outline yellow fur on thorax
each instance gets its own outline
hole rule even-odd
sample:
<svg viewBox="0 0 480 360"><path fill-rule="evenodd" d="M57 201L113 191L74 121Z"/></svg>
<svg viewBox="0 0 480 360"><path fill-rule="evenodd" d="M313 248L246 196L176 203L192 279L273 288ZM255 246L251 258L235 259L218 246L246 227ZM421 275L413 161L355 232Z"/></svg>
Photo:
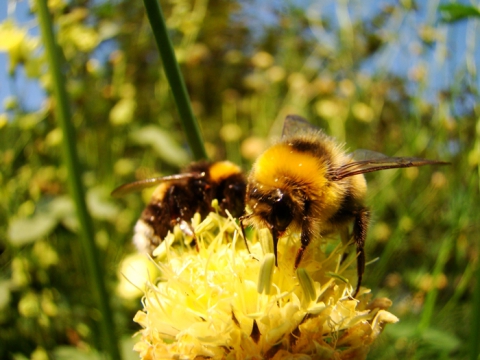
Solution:
<svg viewBox="0 0 480 360"><path fill-rule="evenodd" d="M286 143L279 143L266 150L257 160L251 177L261 186L281 189L284 191L289 191L293 188L301 191L312 201L316 211L320 211L325 218L327 218L335 213L340 206L344 194L344 190L340 184L332 181L327 178L330 164L328 162L334 154L328 154L323 158L319 158L308 152L302 152L294 149Z"/></svg>
<svg viewBox="0 0 480 360"><path fill-rule="evenodd" d="M236 165L229 161L221 161L212 164L209 170L210 173L210 177L214 182L218 182L232 175L237 174L241 172L241 169Z"/></svg>
<svg viewBox="0 0 480 360"><path fill-rule="evenodd" d="M297 151L287 144L281 143L271 147L264 152L257 161L254 168L254 177L257 182L266 186L276 188L282 188L286 185L286 181L314 189L321 189L325 186L327 166L310 154Z"/></svg>

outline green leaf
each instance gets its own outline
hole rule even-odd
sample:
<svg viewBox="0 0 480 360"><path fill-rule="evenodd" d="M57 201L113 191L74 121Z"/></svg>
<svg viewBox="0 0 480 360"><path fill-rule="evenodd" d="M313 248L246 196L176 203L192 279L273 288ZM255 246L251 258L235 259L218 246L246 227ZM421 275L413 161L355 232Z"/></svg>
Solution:
<svg viewBox="0 0 480 360"><path fill-rule="evenodd" d="M13 246L22 246L33 242L38 239L51 233L58 223L57 217L52 214L40 213L28 218L23 218L12 220L9 225L8 232L8 237Z"/></svg>
<svg viewBox="0 0 480 360"><path fill-rule="evenodd" d="M74 204L72 199L68 196L60 196L51 201L48 206L48 210L57 217L58 221L69 230L75 233L79 231L79 224Z"/></svg>
<svg viewBox="0 0 480 360"><path fill-rule="evenodd" d="M87 350L82 350L78 348L67 346L59 346L54 349L54 358L58 360L96 360L105 359L99 353L92 350L86 351Z"/></svg>
<svg viewBox="0 0 480 360"><path fill-rule="evenodd" d="M395 339L406 338L410 338L415 336L417 329L417 322L409 319L403 319L398 323L393 326L387 326L385 329L385 333L388 333L388 335Z"/></svg>
<svg viewBox="0 0 480 360"><path fill-rule="evenodd" d="M19 126L22 130L31 130L35 128L40 122L44 120L46 115L44 111L38 111L40 112L35 112L26 114L20 117L17 122Z"/></svg>
<svg viewBox="0 0 480 360"><path fill-rule="evenodd" d="M460 4L456 3L446 4L439 7L442 17L442 21L451 23L471 17L480 17L480 10L476 6Z"/></svg>
<svg viewBox="0 0 480 360"><path fill-rule="evenodd" d="M71 198L67 196L60 196L50 200L46 200L46 204L39 201L37 212L31 217L20 218L11 221L8 230L8 237L11 243L16 246L22 246L33 242L38 239L48 235L52 232L59 223L62 223L65 227L73 232L77 232L79 228L78 220L76 214L73 202ZM103 215L111 216L113 209L102 207ZM100 209L97 205L96 210Z"/></svg>
<svg viewBox="0 0 480 360"><path fill-rule="evenodd" d="M140 337L138 333L134 334L136 335L130 336L123 336L120 341L120 347L122 355L123 360L138 360L139 356L138 353L133 350L134 345L140 340Z"/></svg>
<svg viewBox="0 0 480 360"><path fill-rule="evenodd" d="M105 20L99 24L99 38L102 42L103 41L113 38L118 35L121 30L119 25L114 22Z"/></svg>
<svg viewBox="0 0 480 360"><path fill-rule="evenodd" d="M11 298L10 285L10 281L4 280L0 280L0 309L2 312L6 309L8 304L9 304ZM0 317L1 319L1 314Z"/></svg>
<svg viewBox="0 0 480 360"><path fill-rule="evenodd" d="M108 192L101 188L92 188L87 193L87 201L88 207L93 217L103 220L115 220L118 215L120 211L120 208L114 204Z"/></svg>
<svg viewBox="0 0 480 360"><path fill-rule="evenodd" d="M55 198L49 202L47 206L45 206L45 211L48 211L59 219L61 219L70 214L75 215L75 210L74 205L72 200L69 196L63 195L65 196L60 196Z"/></svg>
<svg viewBox="0 0 480 360"><path fill-rule="evenodd" d="M13 360L30 360L27 357L22 354L18 353L12 355Z"/></svg>
<svg viewBox="0 0 480 360"><path fill-rule="evenodd" d="M412 341L420 341L419 345L427 346L427 347L447 353L451 352L457 349L461 344L460 340L456 337L454 333L436 329L430 327L420 332L418 330L418 321L415 319L406 319L393 326L386 327L385 332L394 339L399 339L403 338Z"/></svg>
<svg viewBox="0 0 480 360"><path fill-rule="evenodd" d="M179 166L183 166L189 162L190 158L187 152L175 142L170 133L154 125L149 125L134 131L131 135L132 140L138 144L151 146L160 158L170 165Z"/></svg>
<svg viewBox="0 0 480 360"><path fill-rule="evenodd" d="M461 341L452 333L439 330L431 328L427 328L422 334L422 338L427 344L431 345L434 349L438 349L447 352L451 352L459 348Z"/></svg>
<svg viewBox="0 0 480 360"><path fill-rule="evenodd" d="M111 110L109 115L109 119L112 124L116 126L128 124L133 120L135 112L136 106L137 105L135 99L127 97L129 98L124 98L120 100L115 104Z"/></svg>

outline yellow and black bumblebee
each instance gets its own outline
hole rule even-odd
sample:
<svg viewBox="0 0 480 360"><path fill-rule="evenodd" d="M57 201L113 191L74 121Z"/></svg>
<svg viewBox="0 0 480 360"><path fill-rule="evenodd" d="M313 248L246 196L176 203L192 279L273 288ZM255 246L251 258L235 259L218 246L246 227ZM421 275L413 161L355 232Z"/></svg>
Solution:
<svg viewBox="0 0 480 360"><path fill-rule="evenodd" d="M285 121L282 140L267 149L255 162L248 178L246 204L251 209L251 213L243 217L242 221L269 229L273 238L275 259L277 259L277 241L287 230L300 232L301 243L295 259L295 267L299 266L306 248L315 239L339 232L343 242L347 243L352 239L356 247L358 280L354 297L359 292L365 266L365 257L364 246L371 213L365 204L367 185L363 173L395 168L413 167L447 163L440 161L403 157L391 157L368 151L357 151L348 155L334 138L328 136L299 116L289 115ZM353 222L353 230L348 229Z"/></svg>
<svg viewBox="0 0 480 360"><path fill-rule="evenodd" d="M246 182L240 168L236 165L228 161L210 162L203 161L191 164L179 174L169 176L146 179L122 185L112 192L112 196L121 196L128 193L157 185L149 203L143 211L135 226L134 243L140 251L152 254L153 251L177 224L186 235L190 235L195 243L195 236L191 221L195 213L199 213L203 219L209 212L214 211L212 207L212 201L217 198L221 214L226 216L225 210L229 211L234 217L238 217L244 213L245 203Z"/></svg>

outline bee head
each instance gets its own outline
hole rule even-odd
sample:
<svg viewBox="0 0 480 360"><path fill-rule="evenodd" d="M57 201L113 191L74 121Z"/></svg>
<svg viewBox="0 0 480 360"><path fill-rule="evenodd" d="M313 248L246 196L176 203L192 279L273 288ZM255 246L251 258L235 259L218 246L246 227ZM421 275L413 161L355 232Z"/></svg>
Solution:
<svg viewBox="0 0 480 360"><path fill-rule="evenodd" d="M270 205L272 210L269 216L268 221L273 228L275 230L280 233L283 233L293 220L293 203L289 195L283 192L279 189L275 189L273 193L271 193L267 200Z"/></svg>
<svg viewBox="0 0 480 360"><path fill-rule="evenodd" d="M262 187L253 186L247 193L247 201L253 212L253 217L258 219L274 232L278 235L281 235L293 221L296 210L297 204L294 203L290 194L278 188L269 189L267 190Z"/></svg>

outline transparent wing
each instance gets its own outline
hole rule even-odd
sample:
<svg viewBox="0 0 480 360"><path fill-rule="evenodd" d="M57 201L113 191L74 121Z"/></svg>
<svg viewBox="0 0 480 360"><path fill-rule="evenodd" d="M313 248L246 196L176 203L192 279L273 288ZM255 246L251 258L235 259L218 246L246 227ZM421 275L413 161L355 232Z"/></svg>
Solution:
<svg viewBox="0 0 480 360"><path fill-rule="evenodd" d="M349 155L352 161L341 166L333 170L330 177L335 181L348 177L360 174L388 169L412 167L416 167L428 165L446 165L450 162L410 157L389 157L380 153L368 150L356 150ZM294 135L318 133L319 137L326 136L322 130L309 123L306 119L297 115L288 115L284 122L282 137L286 137Z"/></svg>
<svg viewBox="0 0 480 360"><path fill-rule="evenodd" d="M349 155L354 161L375 160L386 159L390 158L387 155L377 152L369 150L363 149L358 149L349 154Z"/></svg>
<svg viewBox="0 0 480 360"><path fill-rule="evenodd" d="M192 173L183 173L180 174L162 177L152 178L145 179L121 185L115 189L111 192L111 196L116 197L120 197L127 194L145 189L146 188L152 187L161 183L171 181L176 181L191 178L199 178L205 176L204 172L200 174Z"/></svg>
<svg viewBox="0 0 480 360"><path fill-rule="evenodd" d="M320 129L310 123L304 118L298 115L288 115L285 119L282 134L282 138L294 135L297 135L306 133L310 134L313 132L317 132L321 131Z"/></svg>
<svg viewBox="0 0 480 360"><path fill-rule="evenodd" d="M388 157L379 153L366 151L375 158L372 158L355 161L345 164L335 169L332 174L332 180L336 181L348 177L360 174L389 169L399 168L416 167L428 165L447 165L449 162L419 158L409 157ZM362 150L362 152L355 152L355 156L361 155L362 156L369 155Z"/></svg>

